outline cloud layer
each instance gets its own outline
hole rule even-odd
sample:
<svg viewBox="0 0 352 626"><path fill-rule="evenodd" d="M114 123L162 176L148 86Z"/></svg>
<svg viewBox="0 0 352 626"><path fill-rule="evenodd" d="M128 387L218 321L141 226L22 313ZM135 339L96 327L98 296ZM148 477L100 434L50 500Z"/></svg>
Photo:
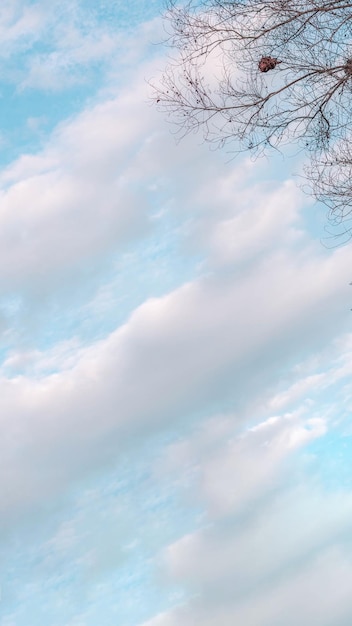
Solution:
<svg viewBox="0 0 352 626"><path fill-rule="evenodd" d="M352 614L348 581L351 574L351 552L348 533L352 504L350 487L330 488L319 462L318 442L349 441L347 416L351 406L349 386L351 355L349 284L352 251L347 247L327 251L307 232L303 216L309 209L287 172L269 170L265 164L243 160L226 164L224 154L211 152L193 136L177 146L165 123L147 103L146 74L151 76L165 59L141 63L122 88L120 75L110 57L116 49L110 30L89 10L80 22L82 6L63 4L59 17L41 3L18 4L5 6L0 25L6 33L9 55L32 49L26 80L19 69L20 89L62 89L85 68L105 63L105 85L84 108L59 124L38 149L23 154L0 171L0 283L3 349L0 373L0 507L2 550L13 529L20 531L26 519L38 519L38 529L60 506L64 509L99 476L121 471L123 461L130 468L124 489L134 495L133 476L137 451L159 444L158 453L147 458L138 478L148 474L149 510L139 490L137 507L131 497L122 514L115 501L97 500L110 512L90 522L91 510L86 516L87 543L78 554L77 510L38 550L66 553L67 562L90 586L108 575L116 584L128 544L145 541L135 529L134 505L144 518L149 549L138 547L165 599L171 609L144 622L144 626L239 624L246 626L309 624L345 626ZM133 268L116 296L116 277L126 255L142 258ZM73 622L70 610L62 623L91 624L98 604L90 603ZM91 315L100 331L83 341L77 329ZM62 338L61 318L71 316L72 300L82 313ZM104 303L110 302L110 310L126 299L126 316L106 319ZM171 531L171 496L160 499L161 490L178 497L180 513ZM132 59L145 44L136 35L128 44ZM52 37L53 51L33 49L43 37ZM151 616L161 608L156 601L143 612ZM173 277L168 281L161 277L172 264ZM122 538L118 547L113 543L117 525ZM150 37L150 23L137 31ZM142 623L130 612L128 624ZM67 73L67 58L75 68ZM33 25L40 39L33 42ZM65 39L59 39L66 20ZM143 567L136 558L132 568ZM26 344L17 338L26 333Z"/></svg>

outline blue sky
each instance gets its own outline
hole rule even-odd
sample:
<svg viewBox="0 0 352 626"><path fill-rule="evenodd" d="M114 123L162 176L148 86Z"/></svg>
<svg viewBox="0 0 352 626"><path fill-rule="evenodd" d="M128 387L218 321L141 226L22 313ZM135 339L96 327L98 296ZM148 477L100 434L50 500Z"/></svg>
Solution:
<svg viewBox="0 0 352 626"><path fill-rule="evenodd" d="M350 536L352 501L351 355L351 245L329 249L323 246L325 212L296 187L299 159L251 161L245 156L232 161L226 152L212 150L195 134L177 143L169 123L150 105L148 80L159 75L168 55L162 44L161 2L10 0L0 8L0 339L0 466L0 626L8 626L292 626L348 626L352 620L352 548Z"/></svg>

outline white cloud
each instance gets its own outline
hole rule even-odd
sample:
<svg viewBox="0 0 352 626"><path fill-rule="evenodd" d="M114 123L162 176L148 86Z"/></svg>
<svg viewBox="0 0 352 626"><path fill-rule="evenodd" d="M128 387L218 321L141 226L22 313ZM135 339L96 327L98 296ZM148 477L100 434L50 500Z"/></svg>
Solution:
<svg viewBox="0 0 352 626"><path fill-rule="evenodd" d="M325 420L317 418L303 420L293 414L282 418L271 418L243 435L231 440L204 463L201 469L201 489L209 504L210 510L217 516L240 510L257 498L262 498L267 491L281 484L285 476L285 462L292 452L312 440L325 434L327 430Z"/></svg>
<svg viewBox="0 0 352 626"><path fill-rule="evenodd" d="M43 492L49 493L85 468L116 454L127 438L155 428L165 429L170 424L225 398L229 401L248 404L248 393L254 399L260 397L265 386L275 381L280 364L314 345L326 343L328 336L335 334L329 329L328 301L337 297L335 281L329 278L346 263L340 252L324 261L311 261L303 267L280 255L280 264L275 257L241 278L235 276L224 281L206 277L185 285L166 296L149 300L135 310L128 322L105 339L79 352L78 360L72 359L72 364L61 372L36 378L21 376L9 380L4 374L0 381L0 411L4 436L2 441L1 462L8 490L1 503L2 512L10 512L13 505ZM283 354L280 350L263 373L261 364L267 360L268 350L273 354L285 337ZM316 312L326 307L326 319L314 335ZM310 434L299 426L295 429L296 437L310 437L319 426L314 425ZM253 292L256 296L256 310L247 311ZM281 301L278 297L288 282L292 288ZM332 273L328 269L331 265L338 268ZM253 395L253 379L257 390ZM285 445L293 444L289 437Z"/></svg>
<svg viewBox="0 0 352 626"><path fill-rule="evenodd" d="M101 341L84 348L72 340L48 350L13 351L2 367L0 382L0 412L3 436L0 445L0 510L3 525L21 518L23 511L54 497L86 472L110 462L142 436L173 427L222 403L237 408L239 424L250 414L252 407L267 400L268 389L276 385L282 370L311 351L326 345L349 325L346 289L352 252L347 248L327 253L308 243L300 232L299 211L301 200L290 183L269 186L258 184L247 192L242 188L243 171L250 181L251 165L247 163L225 170L224 162L189 138L182 151L177 150L162 123L144 104L144 92L139 83L59 126L41 154L23 156L0 174L0 285L3 293L55 290L60 282L80 281L81 276L130 239L147 232L149 207L145 192L153 186L173 202L173 213L182 220L189 217L188 236L179 243L203 251L206 274L159 298L150 298L135 310L127 322ZM225 448L218 447L202 466L202 495L218 515L244 509L281 484L278 475L291 451L324 433L325 424L321 417L293 416L266 423L239 440L233 436ZM278 534L296 512L295 496L277 505L278 524L263 514L240 539L231 536L227 544L217 537L196 538L170 549L171 572L195 583L199 578L210 591L215 579L223 581L226 571L235 572L242 585L249 588L256 576L259 584L269 570L274 574L298 553L303 557L309 544L320 546L339 524L334 517L329 527L327 507L321 536L298 515L297 531L291 543L277 541ZM343 528L351 513L351 502L342 503L333 501ZM312 519L314 506L325 507L322 499L303 494ZM260 556L256 571L246 569L256 545ZM276 558L262 546L263 536L267 546L277 545ZM10 377L11 370L21 369L27 373ZM217 571L208 565L218 557ZM192 568L192 562L202 564L201 571Z"/></svg>
<svg viewBox="0 0 352 626"><path fill-rule="evenodd" d="M0 24L0 57L8 57L14 53L23 51L30 47L38 38L42 37L45 30L45 15L38 3L29 5L24 3L20 0L4 0L1 7Z"/></svg>
<svg viewBox="0 0 352 626"><path fill-rule="evenodd" d="M314 459L314 451L303 449L316 438L326 437L332 464L339 454L329 437L329 429L341 421L344 407L343 388L350 374L344 366L350 363L350 337L346 336L335 343L335 354L325 347L310 363L294 368L292 375L296 381L274 398L285 398L285 404L295 405L296 411L279 417L262 418L275 402L256 403L257 413L245 414L258 424L244 429L238 421L242 414L217 418L196 428L191 437L171 446L156 471L163 476L176 477L176 483L187 492L187 501L206 507L203 528L185 536L168 547L159 559L163 580L183 588L189 600L181 606L148 621L143 626L172 626L180 623L190 626L240 623L246 626L292 625L299 623L305 626L314 623L325 626L346 626L352 617L352 608L347 580L351 576L352 553L348 530L352 511L352 491L346 483L340 489L327 486L318 471L320 458ZM302 393L305 389L314 392L312 401L307 403ZM342 429L349 427L349 414Z"/></svg>
<svg viewBox="0 0 352 626"><path fill-rule="evenodd" d="M198 606L193 610L188 607L179 608L167 614L160 615L143 624L143 626L176 626L181 623L185 626L215 626L219 623L223 626L232 626L235 622L245 626L294 626L298 623L304 626L315 624L322 626L347 626L350 622L352 614L349 582L352 571L351 554L337 548L328 548L299 570L294 570L289 578L284 575L276 585L267 584L260 592L251 594L234 606L219 605L215 607ZM235 580L232 587L236 586Z"/></svg>
<svg viewBox="0 0 352 626"><path fill-rule="evenodd" d="M119 72L132 58L140 60L142 55L133 53L131 31L126 22L123 6L113 10L109 21L104 14L100 15L101 6L88 6L80 0L54 0L49 4L42 0L31 3L21 0L3 1L0 18L0 58L7 59L2 68L2 80L8 83L14 83L19 91L30 88L58 92L78 84L91 82L94 77L97 81L97 68L99 68L99 78L108 77L112 70L117 71L115 59L119 59ZM142 47L149 43L151 34L147 28L159 28L155 19L152 24L144 24L139 27L138 44L133 47L141 52Z"/></svg>
<svg viewBox="0 0 352 626"><path fill-rule="evenodd" d="M74 5L60 5L59 10L62 18L58 20L56 10L50 12L46 10L46 30L42 42L46 48L44 52L33 51L27 62L27 71L19 85L20 89L31 88L49 90L57 92L76 84L89 81L90 77L89 70L99 65L103 65L110 61L111 57L121 49L122 39L120 32L113 33L105 24L93 23L89 12L79 10L78 4Z"/></svg>
<svg viewBox="0 0 352 626"><path fill-rule="evenodd" d="M350 490L337 492L325 489L306 465L295 465L277 491L271 494L263 492L260 500L249 508L246 513L226 520L221 518L192 534L185 536L165 550L161 562L164 582L166 575L172 584L182 585L188 593L188 602L182 606L148 621L144 626L172 626L180 623L190 626L240 623L246 626L263 626L300 623L304 626L314 623L329 626L347 624L352 614L348 582L352 566L352 553L349 537L349 528L352 509L352 494ZM228 479L224 488L222 476L216 475L218 489L227 489L230 500L236 476L232 482ZM256 442L258 472L262 466L261 443ZM276 444L276 434L268 444ZM207 466L208 459L201 461Z"/></svg>
<svg viewBox="0 0 352 626"><path fill-rule="evenodd" d="M256 177L262 166L249 161L244 163L242 168L235 168L213 181L207 181L201 193L205 207L209 207L216 197L216 213L212 212L202 234L210 249L212 263L223 266L246 262L263 254L269 254L272 249L277 247L279 238L281 246L299 243L302 237L299 221L299 211L303 203L302 195L291 179L279 185L273 185L256 182Z"/></svg>
<svg viewBox="0 0 352 626"><path fill-rule="evenodd" d="M44 506L87 473L112 462L142 438L203 419L203 425L192 438L171 449L175 468L196 465L198 501L206 508L208 527L185 537L167 549L164 562L171 581L184 584L194 597L181 609L153 618L147 626L200 625L279 626L300 623L334 624L350 612L350 592L345 580L351 576L351 555L347 537L352 511L351 494L326 494L314 479L296 483L292 460L314 439L325 435L336 415L323 399L318 408L309 397L336 383L345 384L351 371L351 339L347 336L336 348L332 365L320 354L315 372L290 368L315 349L326 348L350 326L347 286L352 253L349 248L326 252L305 237L300 219L302 197L290 182L264 184L256 180L255 166L246 161L229 166L190 137L179 151L160 118L146 106L140 71L132 84L59 126L38 155L24 155L0 173L0 286L3 297L18 290L24 299L30 293L37 300L69 283L78 286L126 244L151 229L150 212L157 212L162 221L166 205L178 221L180 256L194 249L204 255L203 273L161 297L146 299L122 326L87 347L72 337L47 349L11 350L0 370L0 525L13 525L29 509ZM74 20L65 31L61 47L32 60L26 85L47 87L67 78L68 58L79 69L111 55L114 46L108 33L82 34ZM99 519L90 532L97 549L91 560L91 575L109 570L111 554L106 536L99 546ZM23 24L18 17L13 40L33 22L28 16ZM72 538L65 526L55 540L64 547ZM221 419L217 416L218 406L231 407ZM308 587L310 596L303 603L296 603ZM153 189L162 199L149 201ZM115 516L107 530L114 535ZM204 424L205 413L214 419ZM334 579L340 583L329 593ZM110 297L103 289L101 299Z"/></svg>
<svg viewBox="0 0 352 626"><path fill-rule="evenodd" d="M307 484L291 489L286 486L277 494L251 509L249 514L241 521L224 524L220 523L183 538L168 548L165 555L166 567L172 578L184 584L188 582L193 590L204 593L204 602L213 594L216 602L216 593L225 604L236 598L237 603L260 584L264 587L267 579L276 583L275 576L300 565L331 543L344 544L344 534L348 528L352 504L352 497L350 493L328 494L314 485L314 480L308 479ZM260 466L261 459L257 458Z"/></svg>
<svg viewBox="0 0 352 626"><path fill-rule="evenodd" d="M295 412L263 419L260 410L254 408L252 418L247 413L247 420L259 422L256 426L244 427L242 413L224 416L218 415L200 424L189 437L167 447L164 455L157 464L155 469L157 477L166 472L169 477L177 476L184 488L187 484L191 492L190 500L199 502L200 506L206 505L208 517L213 521L228 516L243 514L285 483L294 462L296 452L317 438L324 436L327 432L328 420L315 415L311 407L306 407L302 404Z"/></svg>
<svg viewBox="0 0 352 626"><path fill-rule="evenodd" d="M63 125L56 131L43 152L37 155L25 155L2 172L0 178L1 207L0 212L0 282L2 294L20 289L30 290L32 284L51 285L59 273L68 276L85 271L83 265L99 257L105 257L118 246L146 231L149 211L148 201L139 189L144 174L136 160L142 142L148 130L148 111L140 104L141 93L136 89L96 106Z"/></svg>

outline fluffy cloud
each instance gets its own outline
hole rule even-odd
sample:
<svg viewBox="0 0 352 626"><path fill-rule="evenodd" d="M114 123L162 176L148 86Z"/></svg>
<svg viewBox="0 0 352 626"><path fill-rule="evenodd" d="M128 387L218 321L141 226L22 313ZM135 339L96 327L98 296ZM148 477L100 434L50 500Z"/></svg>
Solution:
<svg viewBox="0 0 352 626"><path fill-rule="evenodd" d="M263 456L263 444L268 450L266 456L275 457L278 450L281 458L288 456L291 445L306 445L310 435L306 432L299 442L296 438L298 424L287 425L285 417L281 424L282 438L278 440L278 428L272 428L274 422L265 422L258 427L266 434L261 438L252 435L257 431L249 430L246 437L253 437L252 451L241 466L241 456L232 444L233 464L224 475L218 472L215 464L222 466L221 451L226 456L228 452L226 442L219 449L219 455L215 460L205 456L199 461L199 469L206 477L210 471L213 486L219 488L221 499L231 502L234 490L243 495L246 491L246 508L231 507L231 517L223 507L218 512L221 516L209 523L209 517L204 528L184 537L166 549L161 560L164 578L166 573L171 583L184 586L189 595L188 601L174 610L155 617L142 626L172 626L181 622L189 626L241 623L245 626L263 626L300 623L305 626L311 623L326 625L347 624L352 614L348 583L352 565L352 553L349 537L349 530L352 502L351 490L331 491L322 483L309 462L309 455L302 455L282 475L282 464L276 466L276 488L273 492L266 489L268 461ZM258 492L253 492L253 476L257 480ZM313 437L323 434L318 425ZM203 486L203 495L209 500L209 495Z"/></svg>
<svg viewBox="0 0 352 626"><path fill-rule="evenodd" d="M162 563L171 583L184 584L191 597L188 605L152 619L147 626L214 625L268 626L295 623L340 624L350 613L351 550L346 538L352 511L351 493L330 493L320 483L308 446L326 435L342 418L323 396L324 389L338 387L346 406L350 406L351 337L341 334L350 327L348 293L352 252L349 247L328 252L303 232L302 197L290 181L264 183L265 169L246 160L229 165L190 136L179 150L158 115L146 104L147 94L141 83L156 67L152 64L137 72L127 89L112 87L100 95L100 101L58 127L38 154L22 156L0 173L0 289L9 309L29 297L38 302L46 294L92 282L128 244L152 231L156 223L173 222L180 260L196 255L202 259L191 278L159 297L146 297L122 325L87 345L72 336L47 348L12 349L0 369L0 419L2 427L0 446L0 514L2 530L21 520L24 512L44 507L92 472L112 464L140 441L170 431L184 434L182 443L167 449L182 484L183 471L194 471L197 500L205 511L207 525L167 547ZM104 30L81 32L74 10L61 46L31 59L26 85L49 87L51 78L65 82L68 57L78 70L110 56L114 45ZM97 544L91 559L91 578L111 569L111 541L117 517L114 512L106 527L108 540L99 541L101 517L92 526L88 541ZM50 21L50 13L21 14L8 9L6 24L13 23L13 45L31 46L29 25L39 20L43 30ZM55 541L71 542L70 529L64 525ZM58 43L68 3L53 32ZM315 349L320 351L310 368L304 361ZM193 438L184 435L193 428Z"/></svg>
<svg viewBox="0 0 352 626"><path fill-rule="evenodd" d="M351 574L352 554L348 531L352 504L351 482L342 482L336 462L350 438L349 417L343 409L347 404L345 383L349 379L350 355L350 337L346 336L335 343L335 357L329 348L294 369L292 378L297 380L284 391L257 405L250 415L256 425L247 427L237 421L240 415L218 416L195 429L192 436L170 446L156 472L173 477L187 494L187 500L204 506L203 528L185 536L165 549L159 560L164 581L183 587L189 598L181 606L149 620L142 626L171 626L181 623L190 626L240 623L246 626L263 626L300 623L304 626L312 623L345 626L351 619L352 612L347 580ZM325 440L330 464L326 473L321 467L326 463L310 445L316 438ZM294 406L297 410L283 415L262 419L273 406ZM335 470L337 483L325 482ZM340 449L336 443L336 436L341 438Z"/></svg>
<svg viewBox="0 0 352 626"><path fill-rule="evenodd" d="M140 114L140 103L135 91L95 106L71 122L61 125L42 154L24 156L1 173L0 252L0 282L2 293L30 289L31 284L50 284L58 274L82 273L84 265L97 257L106 256L119 245L146 231L149 206L140 189L140 179L144 177L138 166L132 168L148 125L148 113L144 116Z"/></svg>
<svg viewBox="0 0 352 626"><path fill-rule="evenodd" d="M221 603L215 608L197 606L195 610L181 608L167 614L162 614L144 623L143 626L175 626L180 623L186 626L197 626L201 624L212 626L220 623L226 626L239 622L244 626L279 626L284 623L288 626L294 626L298 622L305 626L312 623L324 626L347 626L351 619L351 607L348 581L351 575L351 554L339 548L328 548L312 559L310 563L293 572L289 579L283 574L280 581L275 585L266 584L259 593L251 594L236 606L226 607ZM233 581L234 589L237 581Z"/></svg>
<svg viewBox="0 0 352 626"><path fill-rule="evenodd" d="M260 498L279 484L286 478L285 461L296 449L325 434L327 429L323 419L311 418L302 419L299 415L289 415L282 417L273 417L252 428L243 435L228 441L226 446L222 445L202 466L201 489L207 500L211 511L217 516L241 510L254 500Z"/></svg>
<svg viewBox="0 0 352 626"><path fill-rule="evenodd" d="M338 300L338 290L332 277L344 268L343 250L324 260L310 260L304 263L276 254L242 277L232 276L223 280L210 276L198 279L161 298L150 299L133 312L128 322L105 339L79 351L75 362L64 360L65 366L61 372L37 377L23 376L8 379L4 373L0 381L0 411L2 416L4 436L2 442L1 462L6 484L1 511L9 513L12 505L60 487L69 478L106 458L113 458L126 440L157 428L165 429L173 423L222 401L248 407L248 393L253 399L261 396L266 386L274 384L280 364L326 341L334 332L330 329L329 300ZM326 310L318 333L316 329L316 316L322 307ZM308 435L299 427L295 435L296 439ZM256 294L255 306L248 310L252 294ZM262 369L270 351L271 364ZM291 289L285 293L287 283Z"/></svg>
<svg viewBox="0 0 352 626"><path fill-rule="evenodd" d="M45 368L56 367L51 355L37 355L44 373L37 378L28 377L6 378L6 368L16 361L16 353L6 362L1 384L1 409L6 434L2 462L8 491L1 508L11 512L11 506L51 490L85 467L110 454L128 437L155 427L163 427L222 400L240 405L247 401L248 394L260 395L265 385L273 383L279 365L333 337L332 317L338 312L341 329L348 318L342 306L350 252L345 248L325 257L318 250L283 250L279 239L275 248L255 266L249 265L244 273L239 275L233 258L230 273L220 273L219 268L163 297L148 300L134 312L127 323L104 340L77 352L75 357L56 362L57 373L45 376ZM135 115L133 100L126 96L99 106L58 130L53 147L40 157L24 157L3 173L2 234L3 240L0 278L4 290L41 273L50 282L57 271L71 274L74 267L126 236L126 230L145 224L145 214L138 203L127 208L123 193L127 180L131 185L142 176L140 166L153 160L145 157L157 154L158 142L150 144L141 162L134 157L146 121ZM266 210L275 225L277 206L275 191L273 199L268 193ZM224 210L219 212L218 223L227 218L232 186L223 195ZM195 214L193 233L209 222L207 210L205 216ZM188 205L202 206L188 180ZM50 459L51 471L45 478L43 471ZM148 176L159 172L157 159ZM238 238L248 229L238 225ZM254 213L257 191L252 197ZM9 231L13 233L11 247L8 239ZM221 184L214 175L214 186ZM97 229L97 204L100 212ZM65 466L60 462L64 454Z"/></svg>

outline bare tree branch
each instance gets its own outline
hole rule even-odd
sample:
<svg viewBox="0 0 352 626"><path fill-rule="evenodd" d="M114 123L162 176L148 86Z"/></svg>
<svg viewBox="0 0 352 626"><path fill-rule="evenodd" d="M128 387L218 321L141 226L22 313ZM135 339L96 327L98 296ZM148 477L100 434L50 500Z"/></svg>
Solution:
<svg viewBox="0 0 352 626"><path fill-rule="evenodd" d="M352 192L347 179L347 163L352 163L352 152L349 148L352 126L352 2L336 0L191 0L181 5L169 0L166 17L169 46L175 51L155 90L155 98L160 108L168 113L181 134L202 129L206 139L221 145L231 141L236 151L249 150L256 154L294 141L311 155L311 165L306 171L313 194L329 206L330 220L341 223L350 220L352 205ZM345 174L336 177L340 167Z"/></svg>

